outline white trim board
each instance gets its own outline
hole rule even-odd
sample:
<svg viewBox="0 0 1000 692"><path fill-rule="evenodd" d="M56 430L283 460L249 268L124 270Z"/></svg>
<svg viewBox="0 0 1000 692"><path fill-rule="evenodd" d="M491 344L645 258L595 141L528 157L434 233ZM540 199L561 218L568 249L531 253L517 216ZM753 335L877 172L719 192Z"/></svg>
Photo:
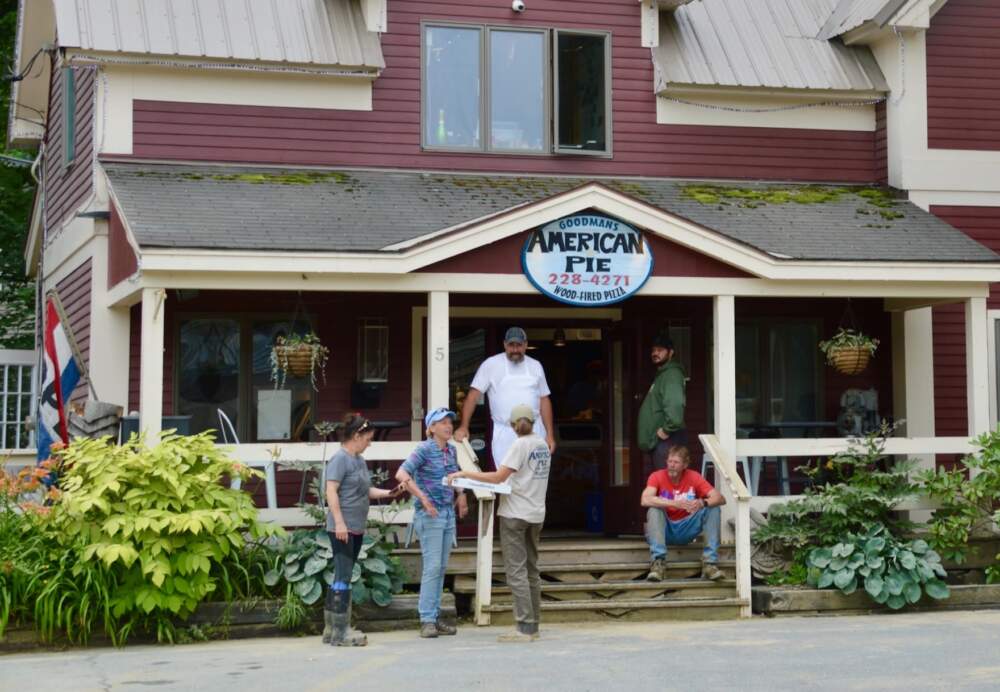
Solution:
<svg viewBox="0 0 1000 692"><path fill-rule="evenodd" d="M852 104L843 106L823 105L818 104L838 99L812 97L746 94L742 95L709 93L696 94L676 93L658 94L656 101L657 112L656 123L666 125L716 126L871 132L876 130L875 105Z"/></svg>

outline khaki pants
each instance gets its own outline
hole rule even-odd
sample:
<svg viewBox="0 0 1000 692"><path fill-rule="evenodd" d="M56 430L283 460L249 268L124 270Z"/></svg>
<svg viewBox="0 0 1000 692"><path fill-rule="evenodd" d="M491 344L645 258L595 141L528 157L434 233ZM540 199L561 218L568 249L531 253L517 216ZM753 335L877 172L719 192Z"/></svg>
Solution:
<svg viewBox="0 0 1000 692"><path fill-rule="evenodd" d="M540 579L538 565L538 554L540 535L542 524L534 524L523 520L507 518L500 516L499 520L501 544L507 580L513 596L513 608L514 618L520 629L536 627L540 620L541 597L540 592Z"/></svg>

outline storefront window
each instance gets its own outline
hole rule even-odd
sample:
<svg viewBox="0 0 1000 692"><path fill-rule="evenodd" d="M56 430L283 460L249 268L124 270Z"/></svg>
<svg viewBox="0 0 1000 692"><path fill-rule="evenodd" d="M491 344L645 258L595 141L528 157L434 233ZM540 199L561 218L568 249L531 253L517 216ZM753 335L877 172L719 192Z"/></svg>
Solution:
<svg viewBox="0 0 1000 692"><path fill-rule="evenodd" d="M307 322L275 321L259 321L252 324L251 423L251 438L257 441L284 440L306 440L308 435L308 427L312 421L312 390L309 374L297 375L292 372L288 373L282 388L276 389L271 378L271 351L277 337L292 334L304 335L311 329Z"/></svg>
<svg viewBox="0 0 1000 692"><path fill-rule="evenodd" d="M358 361L358 381L363 382L387 382L389 365L389 328L383 319L363 319L359 326Z"/></svg>
<svg viewBox="0 0 1000 692"><path fill-rule="evenodd" d="M209 429L218 430L220 426L218 413L221 409L238 428L240 422L239 411L240 387L240 325L238 321L226 319L196 319L183 322L180 327L178 370L178 399L176 407L178 414L191 416L191 434L198 433Z"/></svg>

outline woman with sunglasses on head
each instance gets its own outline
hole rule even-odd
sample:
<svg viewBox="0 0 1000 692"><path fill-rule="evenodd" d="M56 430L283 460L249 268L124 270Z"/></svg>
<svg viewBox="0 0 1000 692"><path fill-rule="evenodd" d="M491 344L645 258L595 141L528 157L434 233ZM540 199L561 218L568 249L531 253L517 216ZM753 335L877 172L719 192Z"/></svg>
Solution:
<svg viewBox="0 0 1000 692"><path fill-rule="evenodd" d="M334 579L326 596L323 642L336 646L365 646L368 638L362 633L350 631L351 601L351 581L354 565L361 549L371 500L394 497L403 491L400 486L389 490L372 487L367 464L361 455L371 442L374 432L371 422L358 413L346 414L340 428L341 446L327 464L325 490L328 507L326 527L330 535L334 562Z"/></svg>
<svg viewBox="0 0 1000 692"><path fill-rule="evenodd" d="M446 569L456 530L456 508L459 518L464 518L469 510L464 492L443 484L443 479L449 474L460 471L455 450L448 442L452 437L456 414L443 407L429 412L425 417L425 427L428 438L415 449L397 472L396 477L400 484L417 499L414 521L414 529L419 538L422 556L422 573L418 609L421 624L420 637L427 638L456 634L456 627L439 621L440 603Z"/></svg>

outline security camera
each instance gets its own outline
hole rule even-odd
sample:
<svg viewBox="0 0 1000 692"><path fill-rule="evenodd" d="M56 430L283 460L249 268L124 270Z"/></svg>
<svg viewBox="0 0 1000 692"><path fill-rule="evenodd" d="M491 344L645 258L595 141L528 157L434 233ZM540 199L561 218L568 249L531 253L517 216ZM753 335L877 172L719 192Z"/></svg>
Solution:
<svg viewBox="0 0 1000 692"><path fill-rule="evenodd" d="M524 0L513 0L511 7L514 12L520 13L525 11L526 7Z"/></svg>

